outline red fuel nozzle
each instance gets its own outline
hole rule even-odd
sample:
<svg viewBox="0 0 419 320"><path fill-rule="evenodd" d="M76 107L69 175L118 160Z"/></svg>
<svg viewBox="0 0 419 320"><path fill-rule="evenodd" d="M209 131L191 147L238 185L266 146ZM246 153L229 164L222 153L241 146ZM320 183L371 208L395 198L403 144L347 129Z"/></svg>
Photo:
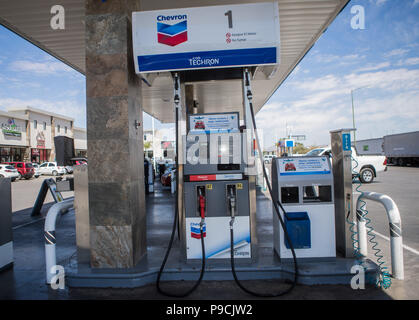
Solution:
<svg viewBox="0 0 419 320"><path fill-rule="evenodd" d="M201 218L204 219L205 217L205 197L201 195L199 195L199 202Z"/></svg>

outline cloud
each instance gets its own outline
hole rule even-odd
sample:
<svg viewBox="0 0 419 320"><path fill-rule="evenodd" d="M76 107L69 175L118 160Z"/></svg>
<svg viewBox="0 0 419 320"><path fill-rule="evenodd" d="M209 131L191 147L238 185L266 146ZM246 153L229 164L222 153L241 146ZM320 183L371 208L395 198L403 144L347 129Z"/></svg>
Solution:
<svg viewBox="0 0 419 320"><path fill-rule="evenodd" d="M378 137L400 130L407 131L419 130L419 70L411 70L404 68L362 73L353 72L343 76L329 75L316 79L311 78L305 81L289 83L293 92L292 98L288 100L281 97L281 102L277 102L273 98L257 115L258 127L264 129L266 146L272 145L276 139L285 136L285 124L293 127L292 134L305 134L307 138L306 145L321 145L330 143L330 130L346 127L352 127L351 91L357 88L366 87L354 93L354 101L356 121L358 139Z"/></svg>
<svg viewBox="0 0 419 320"><path fill-rule="evenodd" d="M411 66L419 64L419 57L412 57L414 58L410 58L403 60L399 60L397 64L397 66Z"/></svg>
<svg viewBox="0 0 419 320"><path fill-rule="evenodd" d="M376 2L377 6L380 6L386 3L388 1L386 0L377 0Z"/></svg>
<svg viewBox="0 0 419 320"><path fill-rule="evenodd" d="M400 49L395 49L391 51L386 53L385 55L384 53L384 57L388 58L391 57L403 55L409 52L411 50L407 49L403 49L399 48Z"/></svg>
<svg viewBox="0 0 419 320"><path fill-rule="evenodd" d="M9 67L12 71L21 72L25 72L34 73L39 75L43 75L60 74L58 73L73 71L70 67L61 62L55 61L51 61L49 60L45 62L35 62L27 60L16 60L11 63Z"/></svg>
<svg viewBox="0 0 419 320"><path fill-rule="evenodd" d="M376 64L374 65L370 64L367 66L356 70L356 72L374 71L377 70L385 68L390 66L390 63L388 62L384 62L382 63Z"/></svg>
<svg viewBox="0 0 419 320"><path fill-rule="evenodd" d="M361 56L357 54L351 54L342 56L338 55L326 54L316 54L314 57L315 60L320 63L326 63L328 64L333 63L337 63L341 65L347 65L356 63L365 58L367 56L363 55Z"/></svg>

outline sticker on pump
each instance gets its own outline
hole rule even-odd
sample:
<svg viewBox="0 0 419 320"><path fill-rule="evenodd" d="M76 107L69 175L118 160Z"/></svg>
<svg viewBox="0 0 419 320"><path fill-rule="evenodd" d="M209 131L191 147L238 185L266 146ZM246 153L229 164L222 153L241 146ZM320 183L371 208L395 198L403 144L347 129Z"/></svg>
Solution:
<svg viewBox="0 0 419 320"><path fill-rule="evenodd" d="M201 239L200 223L190 222L191 237L197 239ZM205 239L206 235L206 225L204 222L203 229L203 236Z"/></svg>

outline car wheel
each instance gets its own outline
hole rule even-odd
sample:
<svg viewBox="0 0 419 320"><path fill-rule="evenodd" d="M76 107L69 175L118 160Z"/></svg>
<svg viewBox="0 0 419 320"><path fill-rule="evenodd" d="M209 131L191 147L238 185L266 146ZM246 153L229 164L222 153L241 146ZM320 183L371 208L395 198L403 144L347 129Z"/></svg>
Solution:
<svg viewBox="0 0 419 320"><path fill-rule="evenodd" d="M372 169L370 168L363 168L360 173L360 177L359 177L361 182L364 183L368 184L373 182L374 178L374 173Z"/></svg>
<svg viewBox="0 0 419 320"><path fill-rule="evenodd" d="M52 173L53 176L57 176L58 172L54 170Z"/></svg>
<svg viewBox="0 0 419 320"><path fill-rule="evenodd" d="M0 178L4 178L4 175L0 174Z"/></svg>

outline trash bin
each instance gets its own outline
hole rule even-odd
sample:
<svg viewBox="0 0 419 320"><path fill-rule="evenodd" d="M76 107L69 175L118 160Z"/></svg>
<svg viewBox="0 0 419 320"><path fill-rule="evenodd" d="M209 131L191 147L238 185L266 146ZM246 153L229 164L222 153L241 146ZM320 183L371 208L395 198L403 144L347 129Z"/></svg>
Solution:
<svg viewBox="0 0 419 320"><path fill-rule="evenodd" d="M0 241L0 272L13 265L13 258L12 223L12 218L11 195L11 182L10 178L0 178Z"/></svg>

